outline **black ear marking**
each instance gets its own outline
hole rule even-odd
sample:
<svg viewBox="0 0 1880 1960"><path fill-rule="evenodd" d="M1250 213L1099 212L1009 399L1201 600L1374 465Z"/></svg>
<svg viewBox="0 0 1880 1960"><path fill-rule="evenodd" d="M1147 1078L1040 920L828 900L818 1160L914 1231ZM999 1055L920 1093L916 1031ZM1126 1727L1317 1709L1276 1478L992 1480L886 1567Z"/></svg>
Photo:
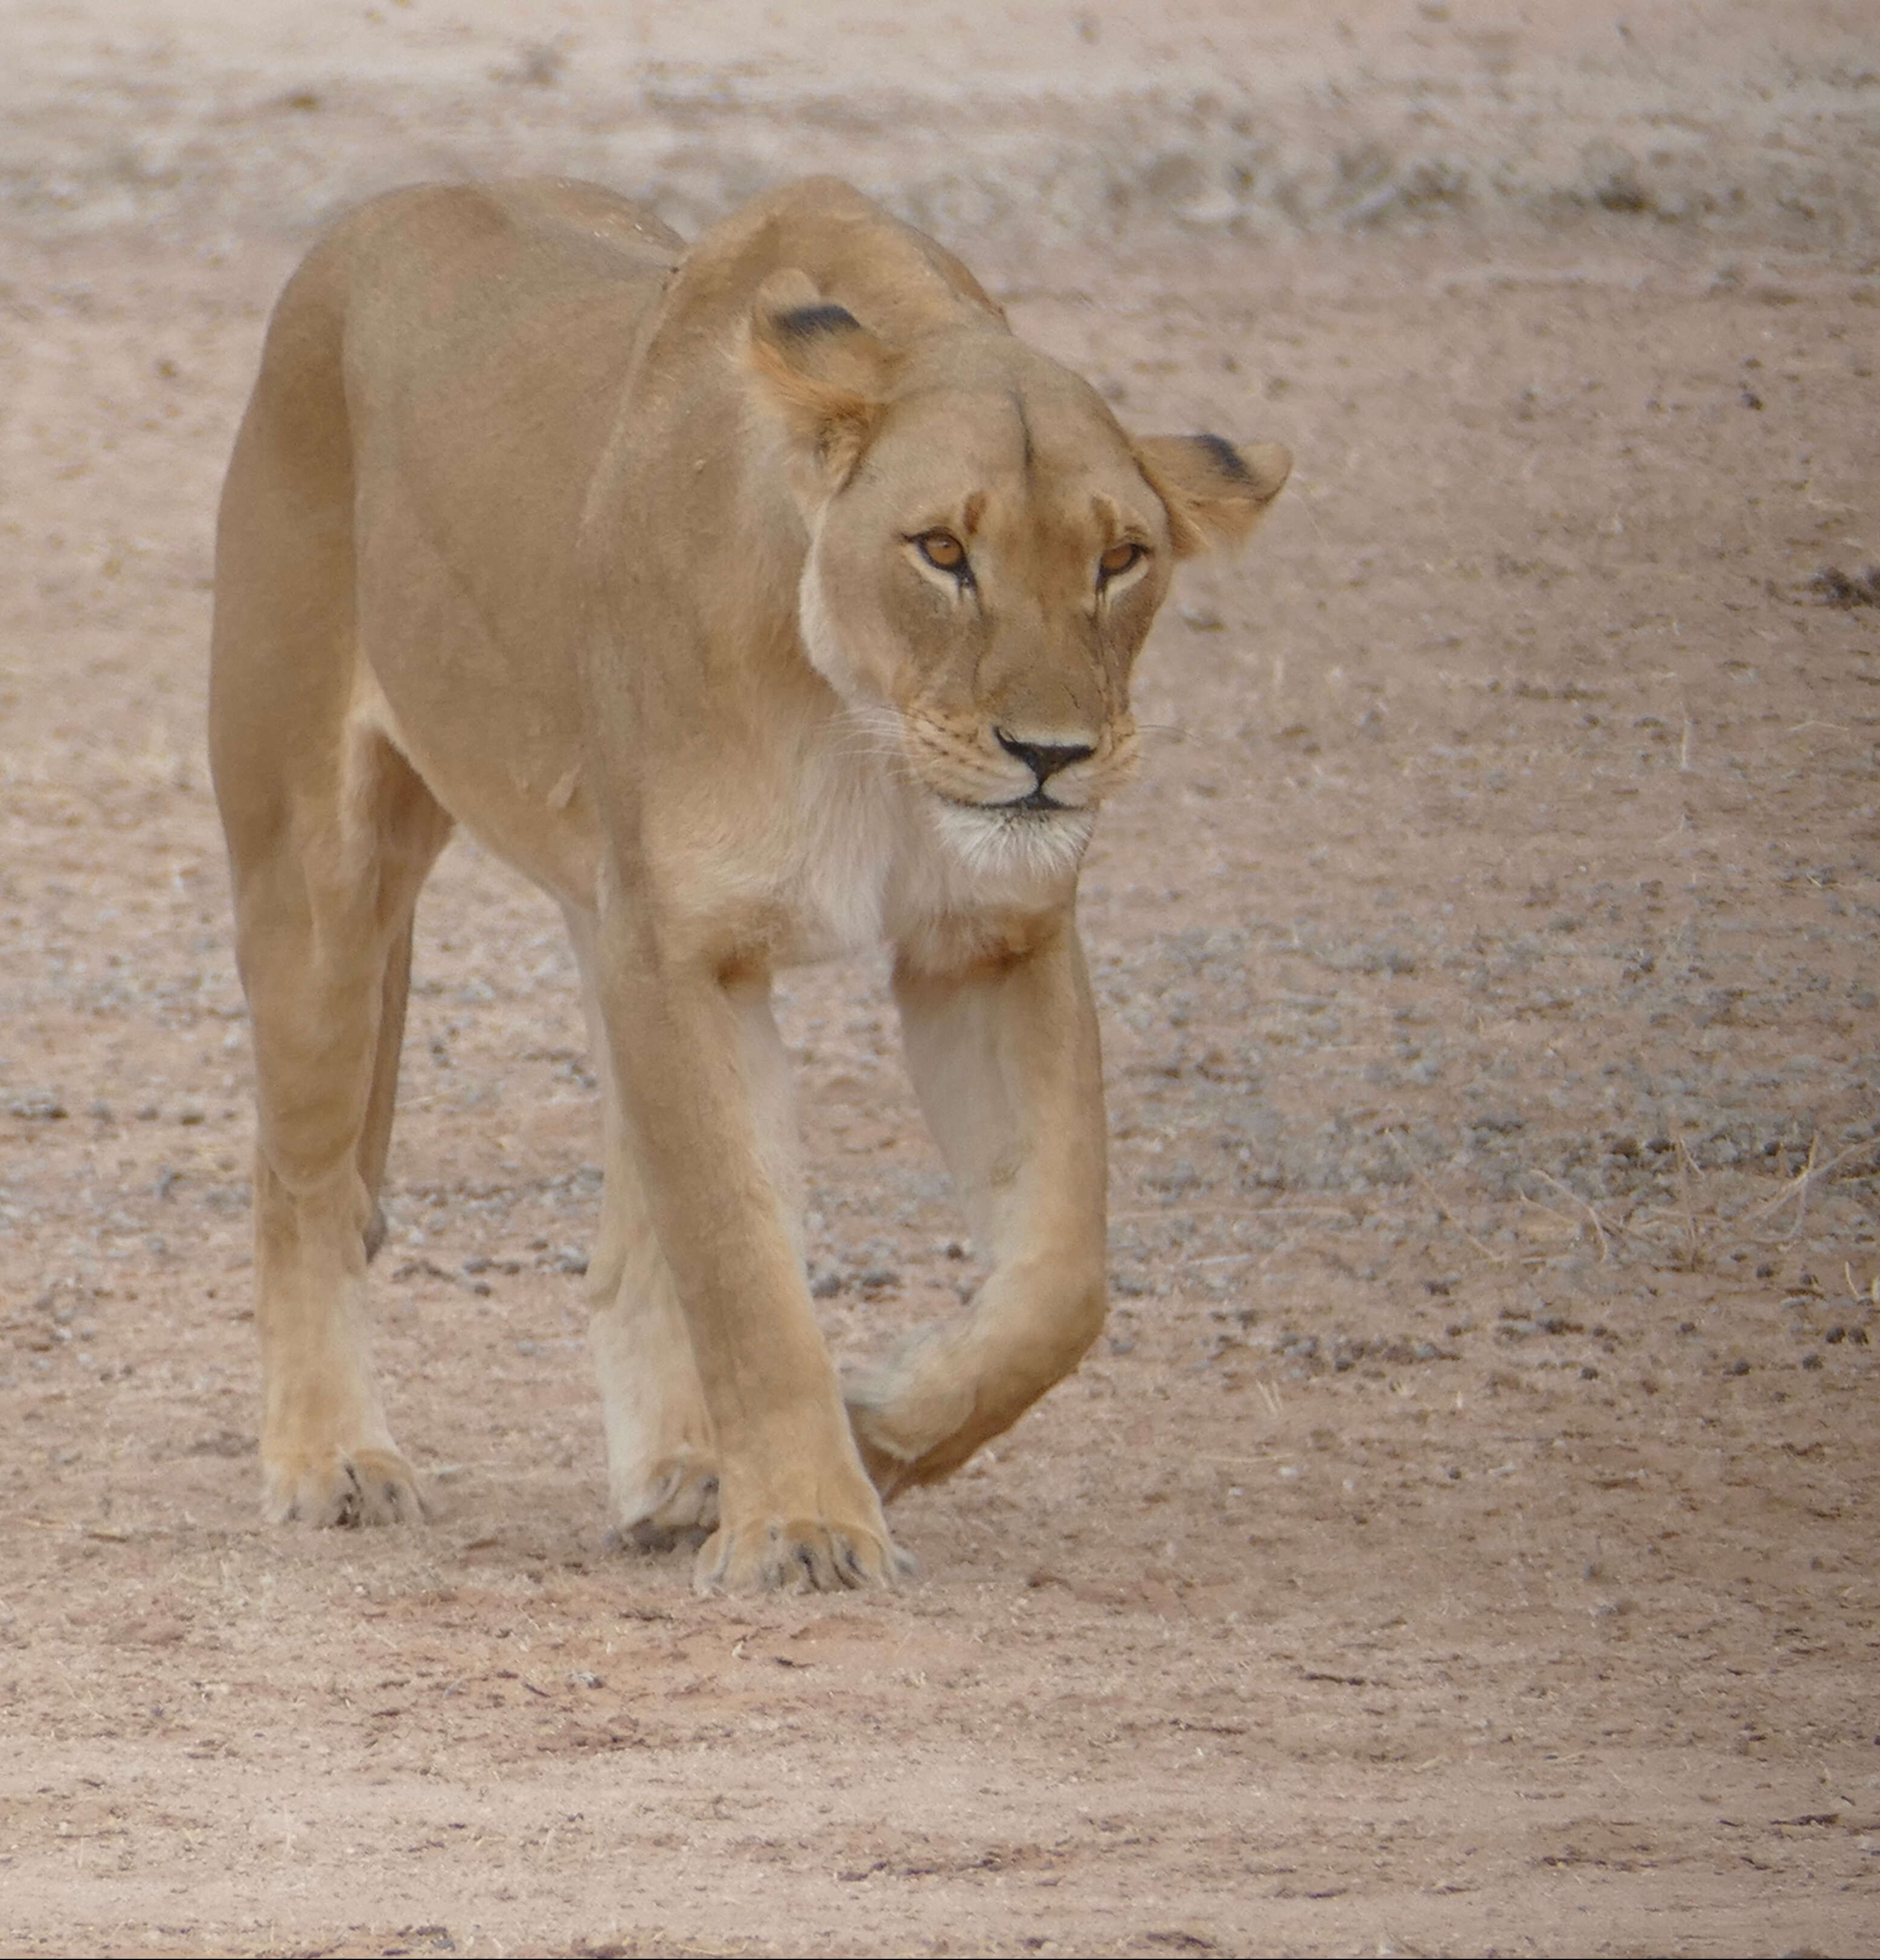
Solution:
<svg viewBox="0 0 1880 1960"><path fill-rule="evenodd" d="M1203 433L1191 438L1193 442L1205 450L1221 474L1232 481L1251 485L1255 479L1238 450L1226 439L1212 433Z"/></svg>
<svg viewBox="0 0 1880 1960"><path fill-rule="evenodd" d="M793 341L804 341L822 334L859 330L860 323L848 310L835 302L822 302L790 309L773 316L772 325L781 336Z"/></svg>
<svg viewBox="0 0 1880 1960"><path fill-rule="evenodd" d="M1249 534L1288 479L1293 460L1284 445L1265 441L1242 447L1210 433L1139 439L1135 444L1137 460L1150 485L1159 495L1169 518L1171 542L1178 557L1186 557L1220 543L1237 543Z"/></svg>
<svg viewBox="0 0 1880 1960"><path fill-rule="evenodd" d="M817 482L840 486L852 469L882 413L893 378L895 358L844 305L817 297L813 282L800 270L786 269L768 278L756 296L748 322L745 352L764 397L781 412L796 442L820 464Z"/></svg>

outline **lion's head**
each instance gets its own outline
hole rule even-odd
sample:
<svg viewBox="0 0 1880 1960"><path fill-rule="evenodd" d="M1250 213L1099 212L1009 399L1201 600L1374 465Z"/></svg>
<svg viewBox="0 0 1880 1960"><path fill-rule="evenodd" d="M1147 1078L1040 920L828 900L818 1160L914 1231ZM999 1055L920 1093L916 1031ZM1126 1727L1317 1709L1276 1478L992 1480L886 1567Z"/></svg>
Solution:
<svg viewBox="0 0 1880 1960"><path fill-rule="evenodd" d="M927 794L940 835L970 868L1070 869L1082 854L1098 805L1131 774L1137 746L1128 696L1132 668L1179 558L1247 536L1287 479L1290 456L1273 443L1239 447L1215 435L1132 438L1093 388L985 316L891 344L792 272L768 281L751 317L748 348L762 396L781 416L789 482L810 540L800 589L800 628L810 658L879 743Z"/></svg>

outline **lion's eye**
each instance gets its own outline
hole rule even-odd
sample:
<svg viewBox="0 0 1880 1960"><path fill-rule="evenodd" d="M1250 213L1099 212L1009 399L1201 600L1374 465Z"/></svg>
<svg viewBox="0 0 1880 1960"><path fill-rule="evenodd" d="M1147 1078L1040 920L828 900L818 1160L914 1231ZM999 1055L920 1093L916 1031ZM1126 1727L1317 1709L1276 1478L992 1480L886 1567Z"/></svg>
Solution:
<svg viewBox="0 0 1880 1960"><path fill-rule="evenodd" d="M1125 542L1112 546L1103 552L1099 558L1099 583L1106 582L1119 576L1130 569L1144 555L1144 548L1134 542Z"/></svg>
<svg viewBox="0 0 1880 1960"><path fill-rule="evenodd" d="M924 560L934 568L958 576L965 574L967 571L966 550L959 539L945 530L934 530L917 536L913 541Z"/></svg>

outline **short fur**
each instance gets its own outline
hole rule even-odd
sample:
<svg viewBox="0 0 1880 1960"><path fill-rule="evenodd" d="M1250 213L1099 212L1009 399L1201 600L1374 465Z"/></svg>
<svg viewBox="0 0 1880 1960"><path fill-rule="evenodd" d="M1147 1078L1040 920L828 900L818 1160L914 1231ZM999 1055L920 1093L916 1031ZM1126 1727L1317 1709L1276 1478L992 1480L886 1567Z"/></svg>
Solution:
<svg viewBox="0 0 1880 1960"><path fill-rule="evenodd" d="M577 951L605 1099L606 1192L590 1276L616 1527L643 1542L700 1531L701 1583L832 1586L887 1581L899 1567L880 1498L951 1472L1077 1362L1105 1314L1105 1127L1096 1023L1073 916L1076 871L1098 804L1134 767L1129 675L1177 555L1246 533L1286 476L1284 451L1187 437L1132 441L1087 385L1023 342L956 259L842 185L817 180L770 194L688 247L650 214L596 187L558 181L404 191L367 206L320 242L283 293L228 474L218 533L210 735L256 1057L256 1264L266 1390L261 1451L266 1513L321 1524L418 1519L417 1482L390 1435L367 1355L364 1281L392 1119L417 894L457 821L558 899ZM841 1391L806 1291L788 1074L768 1001L775 968L886 940L912 1075L991 1272L971 1312Z"/></svg>

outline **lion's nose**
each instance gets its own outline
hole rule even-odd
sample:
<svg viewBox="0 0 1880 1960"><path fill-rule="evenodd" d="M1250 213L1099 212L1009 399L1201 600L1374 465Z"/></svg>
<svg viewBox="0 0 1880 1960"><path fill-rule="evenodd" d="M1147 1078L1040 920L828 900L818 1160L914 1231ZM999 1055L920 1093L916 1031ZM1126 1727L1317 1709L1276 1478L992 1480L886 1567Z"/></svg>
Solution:
<svg viewBox="0 0 1880 1960"><path fill-rule="evenodd" d="M995 738L1005 751L1025 763L1033 772L1041 788L1054 773L1095 754L1095 745L1086 743L1047 743L1026 741L1004 730L994 728Z"/></svg>

